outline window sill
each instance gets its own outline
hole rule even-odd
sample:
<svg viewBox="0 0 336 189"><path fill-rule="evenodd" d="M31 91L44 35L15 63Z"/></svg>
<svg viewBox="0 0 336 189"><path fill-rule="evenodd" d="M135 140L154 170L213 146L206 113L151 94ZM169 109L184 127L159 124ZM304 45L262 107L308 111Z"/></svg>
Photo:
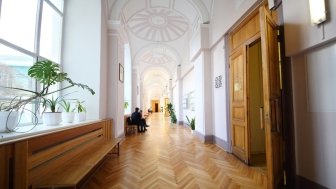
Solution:
<svg viewBox="0 0 336 189"><path fill-rule="evenodd" d="M0 145L11 143L30 138L56 132L73 128L84 126L101 121L102 120L87 120L89 121L85 121L78 123L66 123L54 126L48 126L41 124L36 125L34 129L34 125L30 125L17 127L16 132L0 133Z"/></svg>

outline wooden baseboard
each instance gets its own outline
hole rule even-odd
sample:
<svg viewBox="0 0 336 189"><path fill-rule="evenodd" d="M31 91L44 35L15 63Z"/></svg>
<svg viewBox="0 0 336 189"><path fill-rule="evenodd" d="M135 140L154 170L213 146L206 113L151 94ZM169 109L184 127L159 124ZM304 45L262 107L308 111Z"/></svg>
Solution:
<svg viewBox="0 0 336 189"><path fill-rule="evenodd" d="M289 188L306 189L306 188L313 189L327 189L327 187L325 187L314 182L301 176L297 175L296 176L294 183L290 183Z"/></svg>

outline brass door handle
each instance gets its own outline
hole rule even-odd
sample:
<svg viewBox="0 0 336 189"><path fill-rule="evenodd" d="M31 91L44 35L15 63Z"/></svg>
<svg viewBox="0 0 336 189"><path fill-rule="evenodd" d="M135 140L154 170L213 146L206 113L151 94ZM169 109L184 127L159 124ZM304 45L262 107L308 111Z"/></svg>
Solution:
<svg viewBox="0 0 336 189"><path fill-rule="evenodd" d="M279 98L275 98L270 100L271 116L271 131L276 133L280 133L281 131L281 121L282 117L281 114L281 110Z"/></svg>
<svg viewBox="0 0 336 189"><path fill-rule="evenodd" d="M262 107L260 107L260 129L264 130L264 108Z"/></svg>

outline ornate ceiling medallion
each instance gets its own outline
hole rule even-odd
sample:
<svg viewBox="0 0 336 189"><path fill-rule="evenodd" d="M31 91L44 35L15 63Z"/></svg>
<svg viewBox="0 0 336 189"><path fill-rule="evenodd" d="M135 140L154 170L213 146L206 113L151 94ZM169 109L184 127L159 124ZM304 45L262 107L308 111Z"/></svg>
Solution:
<svg viewBox="0 0 336 189"><path fill-rule="evenodd" d="M150 64L154 65L163 64L174 64L174 66L177 62L177 61L174 57L174 53L170 50L163 46L158 45L156 46L152 46L154 47L150 48L144 52L142 54L140 57L139 62L145 64Z"/></svg>
<svg viewBox="0 0 336 189"><path fill-rule="evenodd" d="M163 42L172 41L177 39L184 35L188 29L188 22L186 18L181 14L176 11L170 9L164 8L154 8L150 9L145 9L136 13L130 18L128 22L128 26L133 33L137 36L143 39L150 41L159 42Z"/></svg>

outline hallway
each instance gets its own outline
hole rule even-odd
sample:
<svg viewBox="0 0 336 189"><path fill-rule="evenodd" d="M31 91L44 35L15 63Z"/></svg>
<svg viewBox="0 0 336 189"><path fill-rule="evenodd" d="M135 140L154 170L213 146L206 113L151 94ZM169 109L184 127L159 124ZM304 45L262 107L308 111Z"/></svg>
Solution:
<svg viewBox="0 0 336 189"><path fill-rule="evenodd" d="M126 136L125 140L121 143L119 157L114 156L110 159L106 161L87 184L86 189L97 188L128 188L132 189L139 188L165 188L169 189L178 188L210 188L208 189L223 188L227 189L236 188L265 188L266 178L256 170L245 165L234 157L215 145L211 144L203 144L197 138L191 134L190 129L182 126L175 126L170 125L169 118L164 118L162 113L155 113L149 116L148 124L151 124L147 132L136 135L132 135Z"/></svg>

